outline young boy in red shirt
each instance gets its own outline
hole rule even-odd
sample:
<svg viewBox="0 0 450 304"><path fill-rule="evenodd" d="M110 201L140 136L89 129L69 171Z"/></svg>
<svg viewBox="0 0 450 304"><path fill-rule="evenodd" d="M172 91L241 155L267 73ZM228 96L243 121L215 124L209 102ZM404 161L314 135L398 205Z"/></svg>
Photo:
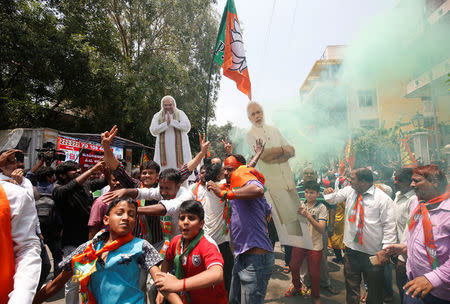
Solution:
<svg viewBox="0 0 450 304"><path fill-rule="evenodd" d="M208 236L203 234L204 216L204 211L201 203L194 200L190 200L182 203L180 207L179 222L178 222L181 235L174 237L171 241L161 268L162 272L154 283L160 291L171 292L181 292L182 298L184 303L211 303L224 304L228 303L227 294L223 281L223 259L214 241ZM159 292L157 298L157 303L162 303L163 297ZM175 270L175 276L168 273L173 267Z"/></svg>

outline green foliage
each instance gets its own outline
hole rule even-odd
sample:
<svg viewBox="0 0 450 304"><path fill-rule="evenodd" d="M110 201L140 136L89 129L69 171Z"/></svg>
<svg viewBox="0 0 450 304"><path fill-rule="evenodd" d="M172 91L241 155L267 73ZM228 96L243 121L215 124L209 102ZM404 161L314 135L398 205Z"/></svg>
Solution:
<svg viewBox="0 0 450 304"><path fill-rule="evenodd" d="M121 136L151 145L154 141L148 130L153 114L160 110L160 99L170 93L177 101L178 107L185 111L190 119L192 127L190 134L194 147L198 144L197 132L202 128L212 50L217 32L217 17L209 0L143 0L139 1L123 0L63 0L45 1L5 0L0 7L0 45L0 97L3 102L0 109L6 108L8 116L0 122L0 129L16 127L58 127L66 131L99 132L108 129L115 123L119 126ZM213 70L210 117L214 117L214 107L220 78L218 67Z"/></svg>
<svg viewBox="0 0 450 304"><path fill-rule="evenodd" d="M399 161L399 140L397 134L390 129L380 128L375 129L358 129L352 137L352 141L355 154L355 168L362 167L371 166L375 168L395 166Z"/></svg>
<svg viewBox="0 0 450 304"><path fill-rule="evenodd" d="M225 158L225 151L223 146L222 141L223 140L227 139L233 127L231 123L232 122L226 122L228 123L222 126L212 125L208 125L208 139L211 143L210 149L211 153L211 157L220 157L223 161Z"/></svg>

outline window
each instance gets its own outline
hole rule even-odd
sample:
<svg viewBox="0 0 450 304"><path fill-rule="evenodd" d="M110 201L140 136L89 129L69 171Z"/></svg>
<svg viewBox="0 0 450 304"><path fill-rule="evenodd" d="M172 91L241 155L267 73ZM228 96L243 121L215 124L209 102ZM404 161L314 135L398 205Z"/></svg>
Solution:
<svg viewBox="0 0 450 304"><path fill-rule="evenodd" d="M376 103L377 94L376 96L376 90L362 90L358 91L358 98L359 106L360 108L369 107L373 107L377 104Z"/></svg>
<svg viewBox="0 0 450 304"><path fill-rule="evenodd" d="M379 126L379 120L377 119L371 119L369 120L360 120L360 127L363 128L369 129L378 128Z"/></svg>

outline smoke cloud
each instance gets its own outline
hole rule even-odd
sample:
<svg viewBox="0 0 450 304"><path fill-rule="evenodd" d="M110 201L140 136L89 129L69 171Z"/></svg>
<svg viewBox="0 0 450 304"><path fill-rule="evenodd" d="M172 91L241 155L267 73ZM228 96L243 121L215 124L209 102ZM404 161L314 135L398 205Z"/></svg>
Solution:
<svg viewBox="0 0 450 304"><path fill-rule="evenodd" d="M330 159L335 159L334 165L337 165L337 158L342 157L347 139L355 132L355 126L347 119L358 110L356 91L376 87L378 98L384 98L389 101L379 105L378 110L392 108L390 120L387 127L392 127L396 117L404 122L408 122L417 110L421 113L422 105L420 99L405 99L406 87L409 81L418 77L432 67L448 59L450 52L450 40L448 36L449 24L441 20L434 23L430 12L435 11L437 7L431 7L422 0L398 1L395 7L376 16L360 29L355 31L355 35L345 50L343 63L331 76L327 70L319 77L328 83L316 92L315 95L306 102L299 97L294 97L289 100L258 101L263 104L266 123L277 127L296 150L296 156L290 160L291 167L297 172L309 162L317 169L330 165ZM245 137L246 130L235 128L229 136L236 146L235 151L248 157L253 153L248 149ZM444 80L432 83L435 90L446 90L447 86ZM384 126L385 117L380 117L380 127Z"/></svg>

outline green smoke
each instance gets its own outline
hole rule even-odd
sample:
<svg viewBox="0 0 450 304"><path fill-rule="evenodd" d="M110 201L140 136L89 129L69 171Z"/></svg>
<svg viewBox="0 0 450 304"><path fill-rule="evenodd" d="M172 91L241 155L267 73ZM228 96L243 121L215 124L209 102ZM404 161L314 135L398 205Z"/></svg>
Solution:
<svg viewBox="0 0 450 304"><path fill-rule="evenodd" d="M420 97L405 99L407 83L447 60L446 75L450 69L448 65L450 52L449 15L436 19L436 8L431 1L416 0L398 1L394 7L375 16L359 29L355 29L355 34L346 50L343 63L328 86L316 91L313 98L304 103L297 97L282 101L278 100L264 101L263 105L266 123L277 126L296 151L296 157L290 160L291 166L297 170L311 162L317 169L337 163L337 158L342 157L347 139L352 135L361 132L348 128L347 114L358 110L357 90L376 89L378 97L389 101L378 104L378 110L383 113L391 111L389 117L380 117L380 128L387 122L391 128L396 120L407 124L416 111L423 112ZM437 98L441 121L447 121L450 114L450 104L448 86L444 76L432 82L432 89ZM239 129L232 132L230 136L237 146L236 151L248 156L251 154L245 141L245 130ZM328 75L322 75L322 79L327 79ZM367 163L373 166L378 164Z"/></svg>

